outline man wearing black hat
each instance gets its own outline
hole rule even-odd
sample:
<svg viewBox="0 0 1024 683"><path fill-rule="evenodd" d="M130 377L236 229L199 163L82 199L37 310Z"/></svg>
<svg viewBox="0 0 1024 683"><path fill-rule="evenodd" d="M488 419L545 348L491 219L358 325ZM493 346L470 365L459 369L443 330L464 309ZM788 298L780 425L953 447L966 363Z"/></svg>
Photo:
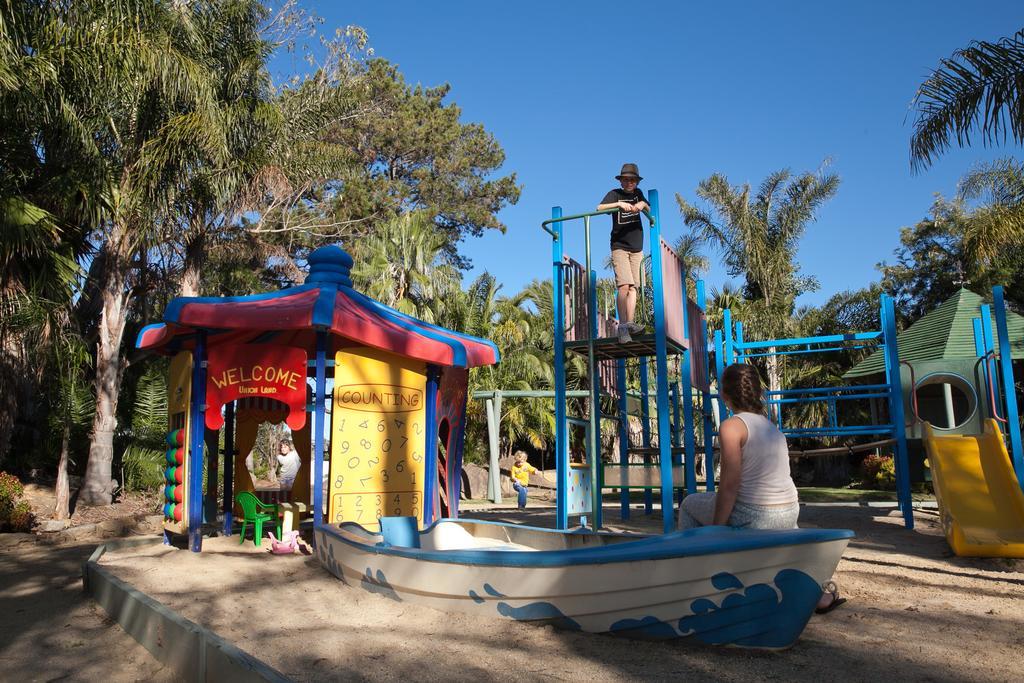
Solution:
<svg viewBox="0 0 1024 683"><path fill-rule="evenodd" d="M636 164L626 162L616 177L622 187L609 191L596 210L619 209L612 214L611 255L615 275L619 321L617 334L620 344L632 341L630 334L640 333L644 328L633 322L643 256L643 234L640 212L649 208L646 198L638 187L641 178Z"/></svg>

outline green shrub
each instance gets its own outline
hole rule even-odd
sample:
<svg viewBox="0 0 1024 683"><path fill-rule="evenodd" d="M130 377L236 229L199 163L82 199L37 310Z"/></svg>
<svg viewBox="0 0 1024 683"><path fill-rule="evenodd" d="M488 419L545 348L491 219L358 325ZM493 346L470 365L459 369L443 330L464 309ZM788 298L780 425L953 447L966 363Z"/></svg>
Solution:
<svg viewBox="0 0 1024 683"><path fill-rule="evenodd" d="M9 523L12 531L19 532L30 532L34 518L28 501L19 501L14 507L9 517Z"/></svg>
<svg viewBox="0 0 1024 683"><path fill-rule="evenodd" d="M895 464L892 456L869 455L864 460L861 467L862 473L862 485L867 488L889 490L895 489Z"/></svg>
<svg viewBox="0 0 1024 683"><path fill-rule="evenodd" d="M7 526L14 531L29 531L32 525L33 517L29 503L19 499L23 496L24 490L23 485L17 477L5 472L0 472L0 527Z"/></svg>
<svg viewBox="0 0 1024 683"><path fill-rule="evenodd" d="M9 520L19 499L22 497L24 490L23 486L17 477L6 472L0 472L0 522L4 522Z"/></svg>
<svg viewBox="0 0 1024 683"><path fill-rule="evenodd" d="M137 491L152 490L160 487L164 484L165 455L164 451L131 444L122 455L123 479L122 487L128 491Z"/></svg>

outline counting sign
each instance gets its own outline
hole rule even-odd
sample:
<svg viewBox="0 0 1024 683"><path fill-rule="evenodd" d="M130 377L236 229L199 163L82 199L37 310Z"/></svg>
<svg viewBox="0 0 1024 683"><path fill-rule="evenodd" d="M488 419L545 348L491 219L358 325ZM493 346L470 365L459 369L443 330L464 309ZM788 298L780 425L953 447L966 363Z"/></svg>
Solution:
<svg viewBox="0 0 1024 683"><path fill-rule="evenodd" d="M378 531L380 516L415 516L421 523L423 513L426 375L424 363L376 350L361 349L357 352L339 351L336 357L332 420L329 520L333 523L356 522L371 530Z"/></svg>

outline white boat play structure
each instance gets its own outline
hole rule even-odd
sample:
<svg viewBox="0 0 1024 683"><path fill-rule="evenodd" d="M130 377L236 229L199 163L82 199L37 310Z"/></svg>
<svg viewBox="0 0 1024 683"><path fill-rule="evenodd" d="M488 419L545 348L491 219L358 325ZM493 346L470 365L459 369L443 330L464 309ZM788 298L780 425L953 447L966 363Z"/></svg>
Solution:
<svg viewBox="0 0 1024 683"><path fill-rule="evenodd" d="M381 518L382 533L373 533L352 522L316 530L317 553L323 566L350 586L359 587L393 600L484 616L503 617L565 629L649 639L691 638L698 642L770 649L786 648L796 642L821 596L821 584L830 579L853 532L840 530L800 529L781 531L747 530L724 527L706 527L653 536L581 531L571 532L484 521L442 520L419 532L414 517Z"/></svg>

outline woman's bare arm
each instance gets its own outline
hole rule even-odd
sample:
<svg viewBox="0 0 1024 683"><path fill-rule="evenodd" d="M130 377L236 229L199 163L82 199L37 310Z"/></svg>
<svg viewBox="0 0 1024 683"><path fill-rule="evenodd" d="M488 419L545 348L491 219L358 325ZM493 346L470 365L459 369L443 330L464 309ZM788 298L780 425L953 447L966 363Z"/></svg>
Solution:
<svg viewBox="0 0 1024 683"><path fill-rule="evenodd" d="M740 483L742 455L742 448L747 436L746 424L739 418L734 417L723 422L720 429L721 459L721 480L715 498L715 508L713 524L718 525L726 525L734 507Z"/></svg>

